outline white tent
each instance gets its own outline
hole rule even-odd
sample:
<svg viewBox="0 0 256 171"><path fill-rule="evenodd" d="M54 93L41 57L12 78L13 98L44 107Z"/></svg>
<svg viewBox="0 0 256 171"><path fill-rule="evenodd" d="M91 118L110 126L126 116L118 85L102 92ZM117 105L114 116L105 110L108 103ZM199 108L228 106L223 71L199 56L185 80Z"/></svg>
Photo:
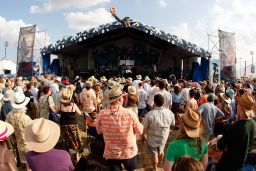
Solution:
<svg viewBox="0 0 256 171"><path fill-rule="evenodd" d="M1 60L0 61L0 74L16 74L16 63L13 62L9 60L3 59Z"/></svg>

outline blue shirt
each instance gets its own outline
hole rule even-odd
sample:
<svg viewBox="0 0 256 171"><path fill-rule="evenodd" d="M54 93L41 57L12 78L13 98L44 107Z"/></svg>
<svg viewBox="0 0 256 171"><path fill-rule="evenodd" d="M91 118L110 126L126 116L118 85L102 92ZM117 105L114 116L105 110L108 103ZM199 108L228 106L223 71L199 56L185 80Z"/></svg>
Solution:
<svg viewBox="0 0 256 171"><path fill-rule="evenodd" d="M12 109L11 103L9 100L8 102L4 102L4 103L1 107L1 112L0 119L4 121L5 121L7 115Z"/></svg>

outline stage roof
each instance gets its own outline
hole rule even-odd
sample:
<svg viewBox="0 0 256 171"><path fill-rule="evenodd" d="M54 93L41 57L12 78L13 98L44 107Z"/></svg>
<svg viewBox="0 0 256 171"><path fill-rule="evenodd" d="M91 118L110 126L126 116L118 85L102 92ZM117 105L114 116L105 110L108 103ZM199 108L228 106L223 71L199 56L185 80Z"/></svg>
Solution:
<svg viewBox="0 0 256 171"><path fill-rule="evenodd" d="M115 21L107 24L77 33L76 36L70 36L61 40L58 40L55 44L51 44L45 47L40 51L43 56L47 54L60 54L65 51L74 47L79 48L78 46L83 46L87 44L93 45L96 40L100 40L103 36L107 40L111 35L117 37L122 36L125 34L135 35L134 33L138 34L143 37L149 37L153 40L171 47L176 46L180 49L184 49L188 53L187 57L197 56L202 57L210 57L210 53L206 50L203 49L192 43L179 38L176 36L165 32L154 27L143 24L132 19L130 27L126 27L121 23L119 21Z"/></svg>

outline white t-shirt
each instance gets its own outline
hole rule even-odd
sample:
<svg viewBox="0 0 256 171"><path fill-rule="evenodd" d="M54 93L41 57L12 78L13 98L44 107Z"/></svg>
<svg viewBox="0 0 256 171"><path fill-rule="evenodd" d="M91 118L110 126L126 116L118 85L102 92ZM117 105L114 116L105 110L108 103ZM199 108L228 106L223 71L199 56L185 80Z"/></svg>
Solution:
<svg viewBox="0 0 256 171"><path fill-rule="evenodd" d="M148 98L148 94L147 93L144 89L140 88L138 90L138 94L139 100L138 109L142 109L146 107L146 102Z"/></svg>
<svg viewBox="0 0 256 171"><path fill-rule="evenodd" d="M164 103L163 107L167 109L169 109L169 108L172 104L172 97L171 93L167 91L165 89L161 90L160 90L153 95L160 94L164 97Z"/></svg>

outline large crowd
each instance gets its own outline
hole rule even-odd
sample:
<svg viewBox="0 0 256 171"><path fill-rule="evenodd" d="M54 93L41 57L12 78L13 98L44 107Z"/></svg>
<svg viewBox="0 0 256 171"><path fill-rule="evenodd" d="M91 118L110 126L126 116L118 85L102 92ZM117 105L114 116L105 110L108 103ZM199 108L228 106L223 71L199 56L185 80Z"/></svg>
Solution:
<svg viewBox="0 0 256 171"><path fill-rule="evenodd" d="M84 78L77 76L73 79L65 76L61 77L47 74L29 79L21 77L7 79L0 77L0 171L13 171L19 169L37 171L110 170L116 171L124 169L129 171L137 169L138 142L147 147L147 155L151 163L152 170L195 171L213 170L220 171L247 171L256 169L256 155L254 139L256 135L255 115L256 109L256 80L248 80L233 82L220 82L216 80L212 83L206 81L196 82L176 78L174 74L167 78L151 78L138 75L134 79L130 77L126 78L114 77L107 78L103 76L99 78L94 77ZM79 122L79 118L84 120L85 133L93 139L89 143L81 139L81 126ZM85 143L88 143L90 156L84 156ZM175 138L168 142L170 131L176 132ZM97 166L89 162L90 157L102 164Z"/></svg>

